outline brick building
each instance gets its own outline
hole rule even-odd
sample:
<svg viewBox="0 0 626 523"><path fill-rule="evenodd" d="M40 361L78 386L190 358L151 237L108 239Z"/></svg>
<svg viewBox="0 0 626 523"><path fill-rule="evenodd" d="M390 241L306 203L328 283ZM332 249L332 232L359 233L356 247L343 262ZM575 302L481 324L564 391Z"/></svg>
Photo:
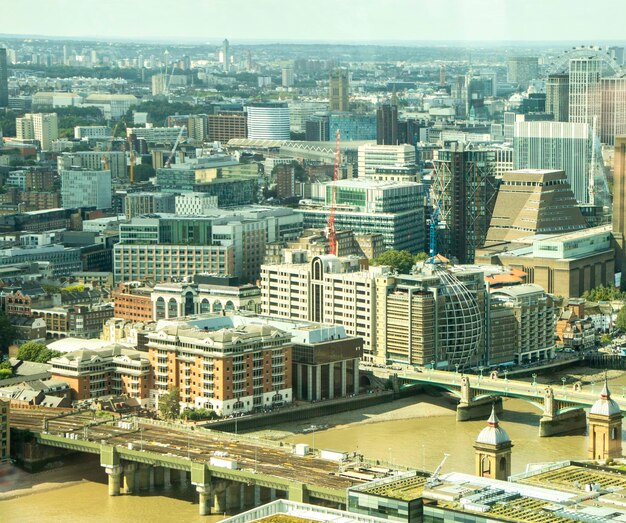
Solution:
<svg viewBox="0 0 626 523"><path fill-rule="evenodd" d="M115 345L92 350L86 349L69 352L50 361L52 378L63 380L70 385L73 400L81 400L114 394L122 394L140 400L143 404L147 404L152 384L152 369L145 353Z"/></svg>
<svg viewBox="0 0 626 523"><path fill-rule="evenodd" d="M154 371L154 399L175 387L179 388L181 404L190 407L209 407L221 416L284 404L292 402L292 346L290 334L270 325L248 321L240 316L220 316L167 326L148 335L148 355Z"/></svg>

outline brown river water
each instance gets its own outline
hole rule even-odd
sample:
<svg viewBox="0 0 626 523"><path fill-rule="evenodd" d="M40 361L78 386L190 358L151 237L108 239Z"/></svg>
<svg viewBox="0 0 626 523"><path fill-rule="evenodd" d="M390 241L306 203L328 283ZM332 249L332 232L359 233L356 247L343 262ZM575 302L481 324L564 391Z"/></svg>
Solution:
<svg viewBox="0 0 626 523"><path fill-rule="evenodd" d="M448 452L449 457L442 470L473 473L474 461L472 444L486 421L456 422L453 402L446 396L421 395L379 406L312 420L308 422L288 423L256 433L260 437L270 437L292 443L304 442L319 448L360 452L367 457L411 467L433 470ZM112 521L119 523L146 521L156 523L176 521L213 523L222 519L224 515L199 516L193 487L178 486L154 490L138 495L111 497L107 495L106 475L99 465L96 457L82 456L62 467L32 475L19 470L0 483L0 521L25 523L46 521L63 523ZM514 446L512 461L513 474L525 470L527 464L567 459L586 459L587 440L584 434L545 438L537 437L540 412L530 404L520 400L505 400L501 423L510 436ZM620 396L626 392L626 373L611 372L612 393ZM319 428L313 432L301 433L302 429L314 424ZM597 384L594 389L599 393L601 387Z"/></svg>

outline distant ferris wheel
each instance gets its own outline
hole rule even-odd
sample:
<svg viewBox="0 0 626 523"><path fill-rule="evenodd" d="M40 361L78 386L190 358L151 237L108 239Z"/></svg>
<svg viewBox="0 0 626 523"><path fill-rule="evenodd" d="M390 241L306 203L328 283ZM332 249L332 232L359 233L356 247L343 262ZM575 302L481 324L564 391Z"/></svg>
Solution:
<svg viewBox="0 0 626 523"><path fill-rule="evenodd" d="M602 63L602 69L603 75L620 77L626 75L626 71L611 55L607 49L597 46L586 46L576 46L564 51L561 55L557 56L552 63L549 64L549 68L550 74L568 73L570 59L577 58L594 58L599 59Z"/></svg>

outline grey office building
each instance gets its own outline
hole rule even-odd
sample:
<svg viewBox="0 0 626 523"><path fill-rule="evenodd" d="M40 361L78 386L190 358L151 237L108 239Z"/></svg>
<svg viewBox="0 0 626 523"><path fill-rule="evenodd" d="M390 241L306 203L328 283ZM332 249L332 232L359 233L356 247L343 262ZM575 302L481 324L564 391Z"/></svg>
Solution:
<svg viewBox="0 0 626 523"><path fill-rule="evenodd" d="M7 50L4 48L0 48L0 107L8 107L8 79L7 56Z"/></svg>

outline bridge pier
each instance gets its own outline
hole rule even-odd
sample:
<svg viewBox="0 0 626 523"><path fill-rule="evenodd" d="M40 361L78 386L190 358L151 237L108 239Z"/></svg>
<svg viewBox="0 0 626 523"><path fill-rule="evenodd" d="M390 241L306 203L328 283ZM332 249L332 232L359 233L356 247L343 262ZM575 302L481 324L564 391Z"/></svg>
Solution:
<svg viewBox="0 0 626 523"><path fill-rule="evenodd" d="M556 435L570 433L576 431L584 431L587 425L586 412L581 408L550 416L544 416L540 419L539 432L539 437L548 437Z"/></svg>
<svg viewBox="0 0 626 523"><path fill-rule="evenodd" d="M135 474L138 466L134 463L125 463L123 467L124 471L124 489L126 494L133 494L135 490L136 481L135 480Z"/></svg>
<svg viewBox="0 0 626 523"><path fill-rule="evenodd" d="M158 466L154 466L153 469L153 483L154 487L163 487L165 484L165 471L164 467Z"/></svg>
<svg viewBox="0 0 626 523"><path fill-rule="evenodd" d="M196 485L196 490L199 495L199 514L203 516L204 515L209 515L211 512L209 501L210 501L211 488L210 483L206 485Z"/></svg>
<svg viewBox="0 0 626 523"><path fill-rule="evenodd" d="M141 463L139 466L138 469L139 474L138 475L138 490L150 490L150 465Z"/></svg>
<svg viewBox="0 0 626 523"><path fill-rule="evenodd" d="M180 471L176 469L168 469L169 471L169 475L170 485L174 485L182 483L180 477L181 471Z"/></svg>
<svg viewBox="0 0 626 523"><path fill-rule="evenodd" d="M218 514L225 513L225 490L217 490L217 489L213 491L213 507L212 509L214 514Z"/></svg>
<svg viewBox="0 0 626 523"><path fill-rule="evenodd" d="M241 483L232 481L227 486L225 490L225 509L228 511L233 510L237 510L240 508L241 498Z"/></svg>
<svg viewBox="0 0 626 523"><path fill-rule="evenodd" d="M489 417L493 406L495 406L496 415L502 414L503 410L502 397L489 397L478 400L472 400L469 402L465 402L461 401L457 407L457 421L466 421L478 419L485 419Z"/></svg>
<svg viewBox="0 0 626 523"><path fill-rule="evenodd" d="M108 476L108 492L109 496L119 496L120 494L121 481L122 471L122 467L118 465L116 466L106 466L105 469L106 473Z"/></svg>
<svg viewBox="0 0 626 523"><path fill-rule="evenodd" d="M255 506L255 485L245 484L244 483L243 502L244 507L251 507Z"/></svg>

